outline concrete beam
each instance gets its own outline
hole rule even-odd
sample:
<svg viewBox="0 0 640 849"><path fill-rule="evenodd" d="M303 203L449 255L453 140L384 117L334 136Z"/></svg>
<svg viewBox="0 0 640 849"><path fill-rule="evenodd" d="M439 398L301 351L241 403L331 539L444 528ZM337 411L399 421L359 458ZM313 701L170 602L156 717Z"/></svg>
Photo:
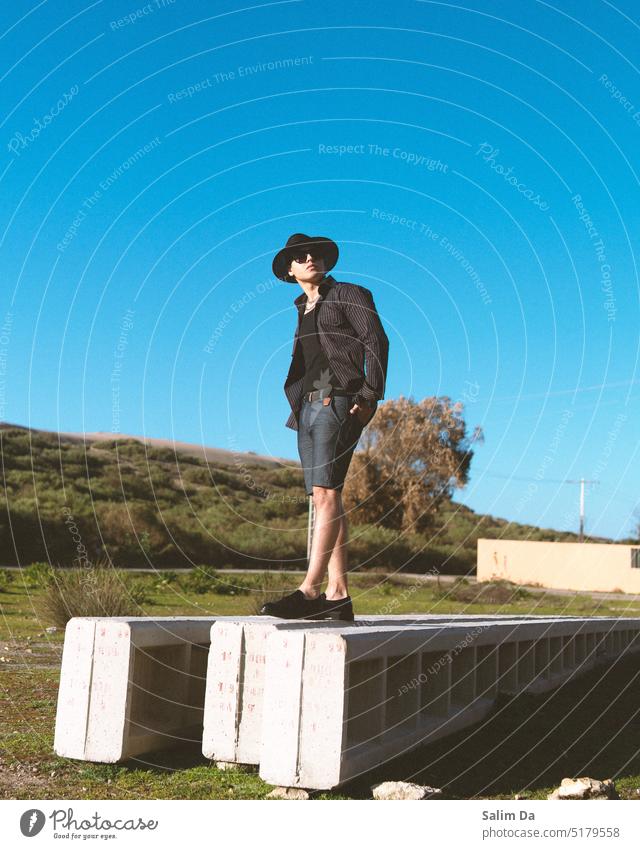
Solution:
<svg viewBox="0 0 640 849"><path fill-rule="evenodd" d="M287 620L270 617L260 617L256 620L234 620L229 617L212 625L204 710L203 753L212 760L250 764L259 764L262 741L262 725L267 639L274 631L290 631L345 628L345 623L325 621ZM401 627L417 624L448 626L452 623L483 621L507 621L512 618L498 615L447 615L417 614L406 616L401 615L357 617L351 628L391 626ZM403 675L403 662L400 658L398 674ZM287 704L286 709L296 709L295 705ZM282 704L279 710L286 710Z"/></svg>
<svg viewBox="0 0 640 849"><path fill-rule="evenodd" d="M83 760L110 763L185 741L201 742L206 670L211 628L217 617L127 617L93 618L72 618L66 626L53 748L58 755Z"/></svg>
<svg viewBox="0 0 640 849"><path fill-rule="evenodd" d="M585 619L575 618L479 622L420 625L312 630L274 629L268 637L260 765L260 777L272 784L320 789L332 788L420 744L426 743L481 720L493 709L498 692L535 692L552 688L592 667L595 662L612 661L620 652L640 649L640 620ZM610 652L597 654L597 646L606 647L610 634Z"/></svg>

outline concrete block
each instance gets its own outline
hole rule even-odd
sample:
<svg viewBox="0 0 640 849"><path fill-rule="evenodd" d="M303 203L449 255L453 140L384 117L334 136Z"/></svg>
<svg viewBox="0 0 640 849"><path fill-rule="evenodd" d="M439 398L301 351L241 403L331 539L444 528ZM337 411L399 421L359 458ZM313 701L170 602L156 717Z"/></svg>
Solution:
<svg viewBox="0 0 640 849"><path fill-rule="evenodd" d="M248 764L258 764L261 742L263 697L266 660L266 638L275 630L292 630L339 627L344 624L321 621L285 620L272 617L260 617L251 621L226 619L217 621L211 628L211 648L208 661L204 707L202 749L205 756L211 759ZM286 723L288 714L295 715L300 707L295 702L295 692L289 693L287 679L280 695L281 720Z"/></svg>
<svg viewBox="0 0 640 849"><path fill-rule="evenodd" d="M115 762L181 742L201 742L205 755L219 761L256 764L266 755L266 774L277 761L284 778L274 783L313 782L301 786L322 787L337 777L339 782L379 758L447 733L476 721L490 711L498 692L539 691L553 687L599 662L611 662L625 652L640 649L638 621L601 618L415 615L359 618L352 624L251 617L82 618L70 620L65 635L54 744L57 755L100 762ZM317 728L331 729L328 743Z"/></svg>
<svg viewBox="0 0 640 849"><path fill-rule="evenodd" d="M186 741L201 741L206 669L211 629L216 617L113 617L109 618L74 618L68 623L65 633L53 750L60 756L96 762L116 762L150 751Z"/></svg>
<svg viewBox="0 0 640 849"><path fill-rule="evenodd" d="M285 631L345 628L345 623L325 621L285 620L272 617L242 618L235 620L230 616L212 625L204 710L203 753L210 759L249 764L259 764L262 741L262 725L267 637L276 630ZM350 627L357 628L427 624L443 627L453 622L508 621L511 617L498 616L448 615L417 614L408 616L402 615L357 617ZM411 662L400 657L389 669L390 678L407 675L407 663L415 663L413 677L419 676L418 659L416 655ZM289 702L279 708L285 712L298 709Z"/></svg>
<svg viewBox="0 0 640 849"><path fill-rule="evenodd" d="M96 619L84 618L72 618L66 626L61 668L54 739L54 748L56 753L69 758L84 759L84 754L91 687Z"/></svg>
<svg viewBox="0 0 640 849"><path fill-rule="evenodd" d="M517 619L416 625L292 630L274 629L267 637L260 776L271 784L321 789L333 788L418 745L429 742L483 719L493 708L498 692L537 692L549 689L590 668L597 657L595 649L609 633L615 634L614 647L639 645L640 620L591 619L542 617L535 620Z"/></svg>
<svg viewBox="0 0 640 849"><path fill-rule="evenodd" d="M93 617L73 618L66 626L53 748L60 756L99 762L114 762L183 741L200 740L203 718L206 670L211 628L214 622L224 621L264 623L277 620L267 617Z"/></svg>

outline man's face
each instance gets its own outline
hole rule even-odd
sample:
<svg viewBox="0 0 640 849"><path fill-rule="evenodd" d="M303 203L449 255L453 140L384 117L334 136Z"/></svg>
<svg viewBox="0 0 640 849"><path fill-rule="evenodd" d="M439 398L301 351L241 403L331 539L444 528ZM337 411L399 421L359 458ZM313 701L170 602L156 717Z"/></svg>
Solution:
<svg viewBox="0 0 640 849"><path fill-rule="evenodd" d="M308 249L304 248L297 251L292 252L289 273L299 282L315 283L322 279L325 273L325 260L321 253L312 247Z"/></svg>

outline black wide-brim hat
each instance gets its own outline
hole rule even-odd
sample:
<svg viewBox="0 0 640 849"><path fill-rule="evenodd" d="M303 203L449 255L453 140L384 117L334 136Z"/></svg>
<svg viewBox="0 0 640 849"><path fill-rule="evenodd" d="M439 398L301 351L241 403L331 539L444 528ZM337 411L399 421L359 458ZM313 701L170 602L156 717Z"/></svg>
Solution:
<svg viewBox="0 0 640 849"><path fill-rule="evenodd" d="M285 246L274 257L272 267L274 275L285 282L296 283L295 278L289 276L289 270L292 255L302 248L314 248L322 254L325 262L325 271L330 271L335 265L338 259L339 251L335 242L328 238L320 236L309 236L305 234L297 233L290 236Z"/></svg>

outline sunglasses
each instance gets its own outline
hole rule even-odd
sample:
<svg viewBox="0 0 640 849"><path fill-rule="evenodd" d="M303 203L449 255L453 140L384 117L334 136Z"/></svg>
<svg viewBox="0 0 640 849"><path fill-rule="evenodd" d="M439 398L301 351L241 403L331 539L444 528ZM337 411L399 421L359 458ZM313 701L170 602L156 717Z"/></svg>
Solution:
<svg viewBox="0 0 640 849"><path fill-rule="evenodd" d="M290 260L300 264L303 264L307 262L307 257L310 256L313 261L323 259L323 252L313 249L301 250L297 252L292 252L289 256Z"/></svg>

